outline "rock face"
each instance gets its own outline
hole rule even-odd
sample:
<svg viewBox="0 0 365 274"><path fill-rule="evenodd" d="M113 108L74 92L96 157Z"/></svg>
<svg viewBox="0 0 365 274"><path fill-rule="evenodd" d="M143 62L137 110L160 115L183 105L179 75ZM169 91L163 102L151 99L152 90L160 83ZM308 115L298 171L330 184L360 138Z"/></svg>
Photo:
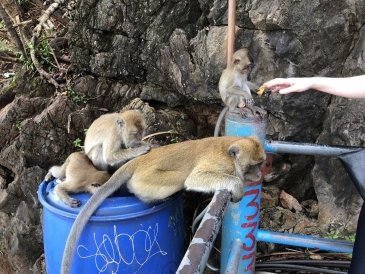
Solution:
<svg viewBox="0 0 365 274"><path fill-rule="evenodd" d="M39 273L39 258L42 253L40 210L36 194L37 186L50 166L62 162L70 152L74 151L73 141L84 138L83 132L95 118L105 111L115 111L127 106L143 109L149 118L150 131L173 129L200 137L212 135L214 124L222 106L217 89L220 73L225 66L227 11L227 1L187 0L178 1L96 0L85 0L77 2L70 30L70 44L72 55L72 68L75 76L71 83L72 94L50 98L49 86L39 81L17 81L18 85L9 84L0 91L0 252L0 261L15 273L28 273L30 268ZM279 1L237 0L237 23L236 48L248 47L256 63L250 78L258 84L275 77L304 76L320 75L336 77L365 74L363 50L365 43L365 3L361 1ZM364 116L364 101L336 98L314 91L288 95L267 94L254 100L269 112L267 138L273 140L340 145L365 145ZM337 159L294 155L282 155L275 160L275 174L268 184L274 184L302 202L309 199L318 199L320 228L325 229L330 226L349 232L354 232L361 199Z"/></svg>

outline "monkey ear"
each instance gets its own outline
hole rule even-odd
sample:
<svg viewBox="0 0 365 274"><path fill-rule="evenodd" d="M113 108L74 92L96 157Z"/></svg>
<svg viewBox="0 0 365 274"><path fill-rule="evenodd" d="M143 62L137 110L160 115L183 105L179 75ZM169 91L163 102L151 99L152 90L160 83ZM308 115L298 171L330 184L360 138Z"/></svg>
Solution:
<svg viewBox="0 0 365 274"><path fill-rule="evenodd" d="M125 125L125 121L122 119L117 119L117 122L116 122L119 127L123 127Z"/></svg>
<svg viewBox="0 0 365 274"><path fill-rule="evenodd" d="M234 60L234 65L236 65L240 63L240 58L239 60L238 58Z"/></svg>
<svg viewBox="0 0 365 274"><path fill-rule="evenodd" d="M228 152L231 157L236 157L239 152L239 147L235 146L236 145L231 145L229 148Z"/></svg>

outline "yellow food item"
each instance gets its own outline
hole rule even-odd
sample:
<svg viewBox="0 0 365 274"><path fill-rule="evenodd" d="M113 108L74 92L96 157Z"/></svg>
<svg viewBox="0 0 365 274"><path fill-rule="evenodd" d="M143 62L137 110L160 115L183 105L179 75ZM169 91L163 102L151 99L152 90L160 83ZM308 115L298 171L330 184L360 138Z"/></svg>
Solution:
<svg viewBox="0 0 365 274"><path fill-rule="evenodd" d="M258 91L256 91L259 96L260 96L265 92L266 88L267 88L265 84L261 86L256 90Z"/></svg>

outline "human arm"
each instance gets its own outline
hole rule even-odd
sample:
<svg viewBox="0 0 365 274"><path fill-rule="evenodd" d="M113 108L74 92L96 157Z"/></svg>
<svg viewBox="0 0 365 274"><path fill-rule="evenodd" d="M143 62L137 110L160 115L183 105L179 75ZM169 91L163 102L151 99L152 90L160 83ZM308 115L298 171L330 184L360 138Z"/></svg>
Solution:
<svg viewBox="0 0 365 274"><path fill-rule="evenodd" d="M277 78L269 81L265 83L265 86L273 92L278 92L281 94L287 94L293 92L302 92L309 89L313 89L334 95L339 96L350 98L365 98L365 74L360 76L349 77L341 78L319 77L286 78Z"/></svg>

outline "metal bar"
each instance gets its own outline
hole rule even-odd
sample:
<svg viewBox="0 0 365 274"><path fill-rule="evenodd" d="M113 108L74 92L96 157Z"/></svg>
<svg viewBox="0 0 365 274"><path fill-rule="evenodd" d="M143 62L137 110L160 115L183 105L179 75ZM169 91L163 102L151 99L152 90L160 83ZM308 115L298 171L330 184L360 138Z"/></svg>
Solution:
<svg viewBox="0 0 365 274"><path fill-rule="evenodd" d="M227 267L224 273L227 274L234 274L238 273L238 269L240 261L240 257L242 245L242 243L239 239L235 239L233 243L232 244L231 250L229 254L227 265Z"/></svg>
<svg viewBox="0 0 365 274"><path fill-rule="evenodd" d="M322 250L337 252L348 253L352 253L353 245L351 242L347 241L335 240L327 239L305 235L284 233L268 231L269 230L264 230L258 229L257 240L260 241L268 242L287 245L302 247L307 248L318 248Z"/></svg>
<svg viewBox="0 0 365 274"><path fill-rule="evenodd" d="M305 155L311 155L330 156L328 157L334 156L334 157L344 153L356 151L362 149L361 147L339 146L317 145L319 144L303 143L288 142L278 141L266 141L265 145L265 149L267 152L278 153L298 154Z"/></svg>
<svg viewBox="0 0 365 274"><path fill-rule="evenodd" d="M228 24L227 43L227 67L232 63L232 59L234 51L235 37L235 21L236 13L236 0L228 0Z"/></svg>
<svg viewBox="0 0 365 274"><path fill-rule="evenodd" d="M238 238L242 243L240 254L240 261L238 267L237 273L244 274L253 274L255 270L256 248L256 236L259 225L260 205L262 184L262 180L255 182L245 182L244 193L243 199L237 203L230 203L225 214L222 226L221 266L221 274L228 268L228 259L233 242ZM225 133L226 136L257 136L264 144L266 133L266 119L262 119L242 118L241 116L228 112L226 116Z"/></svg>
<svg viewBox="0 0 365 274"><path fill-rule="evenodd" d="M222 220L228 203L231 197L231 193L226 190L220 190L215 193L212 200L207 207L207 211L202 220L182 260L176 273L179 274L192 274L203 273L207 261L214 241L220 229Z"/></svg>

